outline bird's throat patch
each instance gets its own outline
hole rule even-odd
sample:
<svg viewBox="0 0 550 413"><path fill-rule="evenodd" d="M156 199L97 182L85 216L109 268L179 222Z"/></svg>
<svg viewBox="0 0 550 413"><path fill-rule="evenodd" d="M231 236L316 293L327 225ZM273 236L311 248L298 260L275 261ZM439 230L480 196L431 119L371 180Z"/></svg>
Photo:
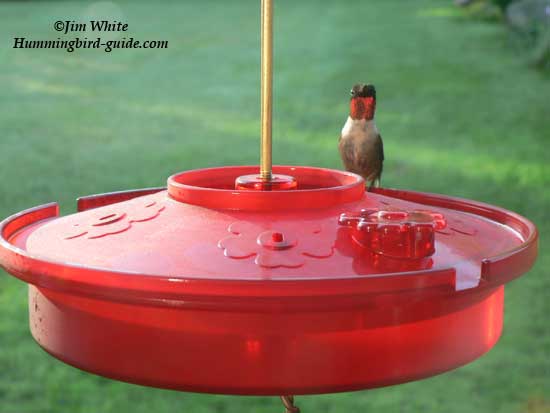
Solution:
<svg viewBox="0 0 550 413"><path fill-rule="evenodd" d="M350 106L350 116L355 120L364 119L369 120L373 118L374 116L376 102L373 97L356 97L351 99Z"/></svg>

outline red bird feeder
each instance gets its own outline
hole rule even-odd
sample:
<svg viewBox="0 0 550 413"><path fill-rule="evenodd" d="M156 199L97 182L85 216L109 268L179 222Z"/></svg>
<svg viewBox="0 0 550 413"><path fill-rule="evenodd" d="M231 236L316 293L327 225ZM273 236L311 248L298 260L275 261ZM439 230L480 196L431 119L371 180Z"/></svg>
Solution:
<svg viewBox="0 0 550 413"><path fill-rule="evenodd" d="M537 230L528 220L508 211L475 202L429 194L382 189L366 194L363 178L346 172L306 167L274 167L277 173L293 175L299 188L285 191L231 190L237 177L255 172L256 167L227 167L183 172L168 179L168 189L149 189L79 198L79 213L58 218L56 204L44 205L10 217L1 223L0 262L6 270L29 284L30 325L33 336L46 351L71 365L108 377L145 385L193 391L235 394L301 394L356 390L420 379L468 363L490 349L499 338L502 327L504 284L529 270L537 254Z"/></svg>
<svg viewBox="0 0 550 413"><path fill-rule="evenodd" d="M43 205L12 216L0 223L0 264L10 273L29 284L30 329L34 338L48 353L69 364L100 375L137 384L188 391L256 395L307 394L356 390L401 383L434 375L468 363L491 349L500 337L503 322L504 284L530 270L537 255L537 230L531 222L515 213L477 202L431 194L385 189L366 194L364 179L352 173L311 167L277 166L271 175L270 144L267 140L268 161L257 176L258 167L225 167L182 172L169 178L167 187L90 196L78 199L78 213L59 218L57 204ZM272 96L268 87L263 103ZM293 399L284 398L288 410ZM270 113L264 120L270 126Z"/></svg>

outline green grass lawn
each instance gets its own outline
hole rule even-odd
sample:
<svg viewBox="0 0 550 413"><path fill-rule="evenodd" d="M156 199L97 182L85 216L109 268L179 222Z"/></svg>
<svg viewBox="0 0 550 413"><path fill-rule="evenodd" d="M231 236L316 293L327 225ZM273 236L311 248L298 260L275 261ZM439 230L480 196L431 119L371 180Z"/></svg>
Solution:
<svg viewBox="0 0 550 413"><path fill-rule="evenodd" d="M346 116L349 86L362 79L376 83L378 91L378 125L385 140L386 158L384 185L474 198L511 209L531 218L541 230L540 259L529 275L507 287L504 334L492 352L466 367L419 382L369 391L298 398L304 413L382 412L501 413L550 413L550 281L544 268L550 267L550 78L530 69L513 53L505 27L461 18L451 1L303 1L279 0L276 5L276 33L274 162L341 168L335 142ZM129 23L129 37L170 41L168 50L75 51L11 49L14 36L55 40L52 24L58 19L82 19L98 10L102 3L32 1L0 2L0 217L49 201L59 201L65 214L74 210L76 196L115 190L163 185L166 177L176 171L217 165L250 164L258 162L259 96L259 1L193 1L125 1L112 8L115 17ZM82 372L52 359L34 343L27 328L26 289L24 284L0 272L0 413L53 412L57 413L242 412L281 412L277 398L231 397L172 392L119 383Z"/></svg>

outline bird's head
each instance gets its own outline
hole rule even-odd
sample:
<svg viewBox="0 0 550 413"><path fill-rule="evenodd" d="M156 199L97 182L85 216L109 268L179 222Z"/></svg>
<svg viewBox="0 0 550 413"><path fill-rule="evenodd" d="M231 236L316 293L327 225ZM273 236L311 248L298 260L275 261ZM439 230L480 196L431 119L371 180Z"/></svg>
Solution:
<svg viewBox="0 0 550 413"><path fill-rule="evenodd" d="M350 111L350 115L354 120L363 119L370 120L374 118L376 103L376 90L373 84L355 84L351 90Z"/></svg>

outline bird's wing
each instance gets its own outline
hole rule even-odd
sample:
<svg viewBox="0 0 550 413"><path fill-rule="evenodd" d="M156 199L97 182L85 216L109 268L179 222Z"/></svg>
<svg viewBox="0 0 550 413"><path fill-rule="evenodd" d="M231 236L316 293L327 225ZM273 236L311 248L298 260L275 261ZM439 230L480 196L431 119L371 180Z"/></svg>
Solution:
<svg viewBox="0 0 550 413"><path fill-rule="evenodd" d="M384 150L382 137L380 136L382 135L378 134L377 145L377 149L379 154L379 158L383 161L385 160Z"/></svg>
<svg viewBox="0 0 550 413"><path fill-rule="evenodd" d="M384 156L382 140L378 133L372 140L363 140L361 144L362 146L359 151L360 155L357 161L357 166L361 176L362 176L368 181L380 178L382 172Z"/></svg>
<svg viewBox="0 0 550 413"><path fill-rule="evenodd" d="M378 184L380 184L380 181L383 169L383 163L385 159L384 149L383 145L383 141L381 136L382 135L378 134L377 144L377 148L379 155L380 162L380 166L378 176Z"/></svg>

